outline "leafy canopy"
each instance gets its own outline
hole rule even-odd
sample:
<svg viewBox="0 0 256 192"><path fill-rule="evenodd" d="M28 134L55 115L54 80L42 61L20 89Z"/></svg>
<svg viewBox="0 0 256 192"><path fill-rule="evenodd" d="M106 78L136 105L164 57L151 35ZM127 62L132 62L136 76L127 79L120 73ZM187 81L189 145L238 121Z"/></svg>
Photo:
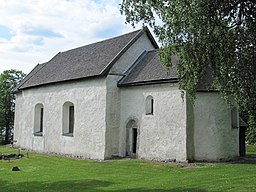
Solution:
<svg viewBox="0 0 256 192"><path fill-rule="evenodd" d="M223 96L227 99L234 97L239 105L241 110L245 111L249 114L251 123L256 121L256 54L255 50L256 38L256 0L123 0L121 7L121 13L126 16L126 21L134 26L140 22L147 24L153 28L155 33L163 47L160 53L160 58L163 64L169 69L171 65L171 55L175 54L179 56L179 62L177 67L180 84L180 88L187 91L192 100L195 98L196 87L206 70L210 68L213 72L214 76L214 82L213 86L221 91ZM155 22L159 20L162 22Z"/></svg>
<svg viewBox="0 0 256 192"><path fill-rule="evenodd" d="M14 92L17 85L23 78L25 75L23 72L15 70L7 70L0 74L0 144L1 142L5 144L10 143L10 142L12 135L14 123L14 114L15 102L14 104L15 98L15 94Z"/></svg>

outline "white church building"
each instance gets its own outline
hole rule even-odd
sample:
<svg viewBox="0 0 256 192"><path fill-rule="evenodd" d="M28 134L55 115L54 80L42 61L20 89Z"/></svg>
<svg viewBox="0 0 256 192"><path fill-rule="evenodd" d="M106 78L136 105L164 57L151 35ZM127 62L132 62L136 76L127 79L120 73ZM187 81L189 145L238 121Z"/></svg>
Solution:
<svg viewBox="0 0 256 192"><path fill-rule="evenodd" d="M54 153L89 159L101 160L127 156L150 160L167 161L207 160L212 161L229 159L239 156L239 122L236 107L227 104L222 100L218 91L212 90L207 77L199 84L194 105L190 103L186 96L182 97L181 91L178 87L178 81L175 68L168 73L160 63L158 57L158 46L148 29L144 28L127 34L59 53L47 62L36 66L17 87L14 137L16 144L22 148L39 152ZM175 63L175 56L172 61Z"/></svg>

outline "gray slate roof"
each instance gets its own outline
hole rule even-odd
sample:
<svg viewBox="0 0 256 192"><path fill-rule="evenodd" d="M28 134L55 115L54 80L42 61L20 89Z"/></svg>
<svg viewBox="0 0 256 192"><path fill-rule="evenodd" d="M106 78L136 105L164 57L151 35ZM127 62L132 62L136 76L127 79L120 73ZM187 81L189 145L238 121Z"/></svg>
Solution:
<svg viewBox="0 0 256 192"><path fill-rule="evenodd" d="M178 82L177 69L177 57L173 56L172 59L172 67L168 72L167 70L160 62L158 55L159 51L158 49L150 51L145 51L143 55L139 58L138 59L130 69L126 72L126 76L125 76L119 81L118 85L119 87L130 86L140 85L147 84L153 84L174 82ZM199 82L197 87L197 91L218 91L212 87L213 77L213 72L214 71L209 68L208 68L202 77L202 78Z"/></svg>
<svg viewBox="0 0 256 192"><path fill-rule="evenodd" d="M155 49L159 47L146 27L145 29L139 30L120 36L74 49L59 53L49 61L43 64L36 66L30 73L20 84L17 88L19 90L32 87L48 84L79 79L98 76L104 76L115 62L145 31L149 38L155 47Z"/></svg>
<svg viewBox="0 0 256 192"><path fill-rule="evenodd" d="M48 63L45 63L41 64L36 65L36 67L26 76L18 86L16 89L16 91L17 91L19 87L20 87L24 84L30 79L36 75L38 71L40 71L42 67L43 67Z"/></svg>
<svg viewBox="0 0 256 192"><path fill-rule="evenodd" d="M175 61L175 58L173 58L174 63L172 69L168 72L166 69L160 62L158 55L159 50L153 50L151 51L145 51L143 55L137 60L131 68L132 69L128 70L126 76L121 79L119 83L119 86L126 86L137 85L154 83L173 82L177 82L177 73Z"/></svg>
<svg viewBox="0 0 256 192"><path fill-rule="evenodd" d="M120 58L125 51L145 32L156 49L151 51L145 51L125 74L125 76L119 81L118 86L128 86L159 83L178 82L176 65L178 60L173 56L173 65L171 70L167 71L163 65L160 62L158 55L158 46L147 28L136 31L120 36L74 49L59 53L49 61L45 63L37 65L25 78L18 86L16 91L28 88L44 85L55 83L100 76L105 76L118 58ZM207 70L204 76L198 85L197 90L200 91L217 91L212 88L213 76L212 70Z"/></svg>

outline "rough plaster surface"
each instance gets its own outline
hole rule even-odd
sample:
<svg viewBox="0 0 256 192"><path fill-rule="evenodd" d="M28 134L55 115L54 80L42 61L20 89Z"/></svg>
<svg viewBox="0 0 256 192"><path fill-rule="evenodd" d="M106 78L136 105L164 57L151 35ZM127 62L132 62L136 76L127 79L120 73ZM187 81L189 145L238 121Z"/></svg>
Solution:
<svg viewBox="0 0 256 192"><path fill-rule="evenodd" d="M125 72L143 52L154 48L151 43L144 34L118 59L106 78L98 78L45 86L24 90L17 95L15 117L15 139L18 145L24 148L41 152L54 153L93 159L106 159L116 155L125 156L132 153L132 129L137 127L137 150L136 157L142 159L165 161L171 160L184 161L189 159L204 160L218 160L231 158L238 155L239 150L238 129L231 128L231 110L221 99L218 93L198 93L194 106L189 103L186 97L182 98L177 84L163 84L138 86L118 88L117 83ZM62 136L62 111L64 102L73 102L75 111L74 136ZM44 106L44 130L42 136L34 136L34 115L35 106L40 103ZM154 115L146 115L146 96L152 96L154 100Z"/></svg>
<svg viewBox="0 0 256 192"><path fill-rule="evenodd" d="M108 75L106 79L86 80L74 83L67 83L52 85L24 90L17 95L15 121L15 138L20 146L28 149L43 152L50 152L70 155L73 156L80 156L84 158L99 159L105 159L119 154L119 137L120 105L120 90L117 86L117 82L121 78L120 74L124 74L125 72L141 54L145 50L153 50L153 46L144 33L116 62L110 71L111 75ZM75 114L74 133L72 137L62 135L62 115L63 105L66 101L74 104ZM34 115L35 105L39 103L44 104L44 127L43 136L34 136Z"/></svg>
<svg viewBox="0 0 256 192"><path fill-rule="evenodd" d="M214 161L230 159L239 156L239 128L232 128L231 123L231 109L221 98L219 93L198 93L196 97L194 108L194 128L192 127L190 128L194 130L194 159L199 160L207 160Z"/></svg>
<svg viewBox="0 0 256 192"><path fill-rule="evenodd" d="M154 48L151 42L145 34L143 34L116 62L112 67L110 71L110 75L107 76L106 81L107 92L106 99L106 137L106 141L105 158L110 158L113 156L119 156L119 134L121 106L120 90L117 86L118 81L123 77L122 75L128 70L141 54L146 50L150 50L154 49Z"/></svg>
<svg viewBox="0 0 256 192"><path fill-rule="evenodd" d="M104 159L105 137L105 122L106 100L106 83L105 79L96 79L94 80L89 80L73 83L58 84L57 86L52 85L43 87L24 90L17 95L15 121L15 139L20 147L42 152L51 152L65 154L69 154L73 156L80 156L84 158L97 159ZM63 104L68 101L74 103L75 113L74 133L72 137L62 135L62 116ZM35 105L39 103L44 104L44 127L43 136L34 136L34 125L33 125Z"/></svg>
<svg viewBox="0 0 256 192"><path fill-rule="evenodd" d="M151 42L148 38L146 34L144 33L125 53L115 64L112 68L111 67L110 73L124 74L123 73L128 70L131 66L144 51L149 50L153 50L154 48L154 47Z"/></svg>
<svg viewBox="0 0 256 192"><path fill-rule="evenodd" d="M73 83L60 84L57 86L48 86L25 90L17 95L16 104L17 108L15 116L15 139L21 147L41 152L52 153L50 152L93 159L103 159L110 158L114 155L127 156L127 151L131 150L131 129L136 127L138 131L137 144L137 158L144 159L164 161L172 160L183 161L189 159L214 161L228 159L238 156L239 152L239 130L231 127L231 108L222 101L218 93L198 93L194 106L188 103L186 98L183 100L176 84L171 84L138 86L122 88L118 88L114 85L120 77L113 75L109 75L106 79L98 79ZM63 104L68 101L74 103L75 109L75 116L74 137L62 136L62 112ZM34 136L34 114L35 106L39 103L44 104L44 127L43 136ZM146 115L146 99L149 95L153 97L154 101L154 111L153 115ZM132 119L135 123L131 126L129 124Z"/></svg>
<svg viewBox="0 0 256 192"><path fill-rule="evenodd" d="M181 97L181 93L176 84L164 84L162 85L158 85L138 86L121 89L121 111L120 134L120 156L126 156L126 151L127 123L131 120L135 120L137 124L138 132L137 157L141 159L162 160L171 160L186 161L186 102ZM154 115L146 115L145 110L146 98L150 94L154 100Z"/></svg>

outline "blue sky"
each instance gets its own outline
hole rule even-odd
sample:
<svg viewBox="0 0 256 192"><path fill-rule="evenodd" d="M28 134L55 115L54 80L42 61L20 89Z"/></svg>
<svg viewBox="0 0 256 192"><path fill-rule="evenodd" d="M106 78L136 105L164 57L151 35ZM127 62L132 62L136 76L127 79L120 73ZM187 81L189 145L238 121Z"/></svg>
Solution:
<svg viewBox="0 0 256 192"><path fill-rule="evenodd" d="M30 72L38 63L46 62L59 52L81 46L101 40L119 35L135 30L130 25L126 25L124 17L120 15L119 6L122 0L35 0L24 0L20 1L14 0L3 1L0 4L0 74L3 70L10 69L14 69L21 70L26 73ZM137 26L136 29L142 28Z"/></svg>
<svg viewBox="0 0 256 192"><path fill-rule="evenodd" d="M9 39L10 39L15 35L13 34L12 33L12 32L10 28L3 26L0 25L0 38Z"/></svg>

